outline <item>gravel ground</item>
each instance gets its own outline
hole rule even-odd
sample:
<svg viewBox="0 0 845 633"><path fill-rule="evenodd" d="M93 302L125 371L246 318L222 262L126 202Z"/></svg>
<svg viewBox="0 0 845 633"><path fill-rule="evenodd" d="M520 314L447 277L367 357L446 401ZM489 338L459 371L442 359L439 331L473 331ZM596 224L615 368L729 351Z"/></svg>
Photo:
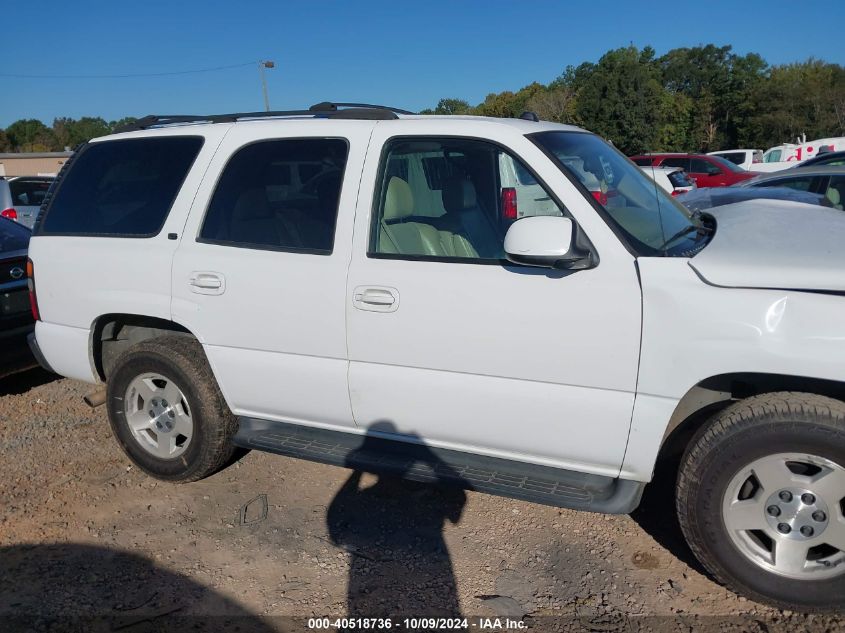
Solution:
<svg viewBox="0 0 845 633"><path fill-rule="evenodd" d="M227 469L201 482L181 486L156 482L132 467L112 438L103 408L91 411L81 400L90 387L74 381L52 378L38 370L0 381L0 619L28 616L27 625L61 630L81 621L80 630L142 630L157 623L195 616L229 618L267 630L297 630L290 621L274 616L358 616L441 614L513 618L534 626L607 631L626 630L844 630L845 619L777 611L739 597L714 583L698 566L680 539L666 480L650 486L643 506L632 516L607 516L564 510L470 492L426 486L255 452L247 454Z"/></svg>

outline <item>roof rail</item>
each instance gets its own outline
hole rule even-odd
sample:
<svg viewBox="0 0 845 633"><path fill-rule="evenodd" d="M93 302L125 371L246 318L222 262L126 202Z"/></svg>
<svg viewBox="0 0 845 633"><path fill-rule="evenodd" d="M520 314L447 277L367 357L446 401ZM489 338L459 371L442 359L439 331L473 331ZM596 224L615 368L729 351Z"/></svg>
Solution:
<svg viewBox="0 0 845 633"><path fill-rule="evenodd" d="M321 102L312 106L307 110L270 111L262 112L246 112L210 115L148 115L118 128L115 133L134 131L181 124L200 123L226 123L247 120L266 119L286 117L307 116L318 118L360 119L369 120L382 120L397 119L399 114L415 114L409 111L380 105L349 103Z"/></svg>

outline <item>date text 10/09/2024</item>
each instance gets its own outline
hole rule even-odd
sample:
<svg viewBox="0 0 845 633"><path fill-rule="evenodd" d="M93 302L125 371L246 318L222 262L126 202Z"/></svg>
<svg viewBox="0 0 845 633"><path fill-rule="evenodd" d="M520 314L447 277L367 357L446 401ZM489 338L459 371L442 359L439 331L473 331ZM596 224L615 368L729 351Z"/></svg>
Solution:
<svg viewBox="0 0 845 633"><path fill-rule="evenodd" d="M434 631L451 630L518 630L527 628L526 622L515 619L494 617L464 618L445 618L423 617L391 618L387 617L379 618L349 617L345 618L308 618L307 625L308 630L342 630L346 631L357 630L368 631L393 630L430 630Z"/></svg>

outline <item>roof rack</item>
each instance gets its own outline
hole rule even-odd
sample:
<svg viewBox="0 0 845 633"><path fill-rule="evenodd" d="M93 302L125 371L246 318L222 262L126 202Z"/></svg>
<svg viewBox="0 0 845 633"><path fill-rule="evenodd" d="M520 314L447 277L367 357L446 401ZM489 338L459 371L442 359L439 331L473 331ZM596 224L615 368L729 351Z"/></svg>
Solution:
<svg viewBox="0 0 845 633"><path fill-rule="evenodd" d="M115 129L115 133L134 131L179 124L200 123L226 123L247 120L302 116L310 116L316 118L360 119L369 120L384 120L397 119L399 114L414 114L413 112L387 106L357 103L321 102L305 110L249 112L209 115L149 115Z"/></svg>

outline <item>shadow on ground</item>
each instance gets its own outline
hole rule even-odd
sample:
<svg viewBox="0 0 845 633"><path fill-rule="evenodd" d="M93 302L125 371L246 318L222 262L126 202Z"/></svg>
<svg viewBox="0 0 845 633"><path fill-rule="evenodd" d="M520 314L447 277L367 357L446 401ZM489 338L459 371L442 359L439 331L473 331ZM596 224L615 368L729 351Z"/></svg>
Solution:
<svg viewBox="0 0 845 633"><path fill-rule="evenodd" d="M425 461L435 465L436 472L453 480L450 486L418 483L399 479L405 473L401 467L394 475L380 475L372 485L366 485L363 470L355 470L336 494L327 512L327 526L331 540L351 554L348 586L347 611L349 616L389 616L416 615L458 617L460 613L457 585L450 556L442 534L446 522L459 523L467 495L456 483L461 478L427 449L420 446ZM347 466L360 467L376 441L368 434L360 447L347 456ZM373 431L396 432L389 423L380 423ZM408 462L403 468L411 468L414 462Z"/></svg>
<svg viewBox="0 0 845 633"><path fill-rule="evenodd" d="M646 488L640 505L630 516L635 522L664 548L677 558L699 573L709 575L695 557L686 542L679 523L675 507L675 486L679 464L676 459L657 462L654 477Z"/></svg>
<svg viewBox="0 0 845 633"><path fill-rule="evenodd" d="M26 392L33 388L61 379L61 376L46 371L40 368L36 368L10 375L0 379L0 397L8 395L18 395Z"/></svg>
<svg viewBox="0 0 845 633"><path fill-rule="evenodd" d="M147 558L129 552L102 547L71 543L47 545L19 545L0 548L0 619L4 633L40 630L75 631L105 631L126 630L135 633L154 631L225 630L261 633L276 631L267 623L227 598L185 576L163 569Z"/></svg>

